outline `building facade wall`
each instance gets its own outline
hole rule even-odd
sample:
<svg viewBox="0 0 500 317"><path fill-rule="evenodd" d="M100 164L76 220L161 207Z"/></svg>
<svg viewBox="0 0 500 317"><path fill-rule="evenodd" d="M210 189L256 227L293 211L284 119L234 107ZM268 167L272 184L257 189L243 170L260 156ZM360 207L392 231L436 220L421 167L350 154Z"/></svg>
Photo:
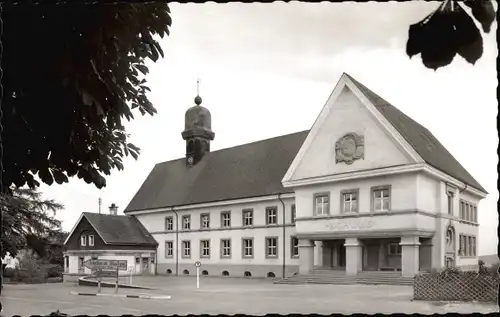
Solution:
<svg viewBox="0 0 500 317"><path fill-rule="evenodd" d="M282 198L285 205L284 214L281 201L275 196L271 199L263 201L256 200L252 202L240 203L232 203L223 205L195 208L184 210L177 210L180 231L177 234L177 223L176 215L171 211L136 215L137 219L143 224L159 243L158 252L158 274L175 273L176 267L176 256L178 256L179 276L186 270L192 275L195 270L194 262L199 261L203 264L201 270L206 270L209 275L222 275L222 271L226 271L232 276L243 276L246 270L254 276L266 277L270 271L276 276L282 276L283 266L288 275L298 271L298 258L292 255L292 239L295 235L295 229L292 220L292 206L295 200L289 196ZM277 238L277 255L272 257L266 256L266 238ZM253 256L249 257L243 256L243 239L253 239ZM266 208L275 208L277 212L276 224L267 224L266 217ZM221 240L231 240L231 255L227 257L221 255ZM243 226L243 211L253 210L253 225L247 227ZM201 240L210 240L210 256L201 256ZM231 221L229 228L222 227L222 215L222 213L229 212ZM183 256L182 241L190 241L190 256ZM201 228L201 214L209 214L209 228ZM182 225L184 215L190 217L190 230L183 230ZM171 217L173 223L172 230L166 230L166 217ZM166 242L172 243L172 255L166 255ZM283 215L285 215L285 229L283 233Z"/></svg>

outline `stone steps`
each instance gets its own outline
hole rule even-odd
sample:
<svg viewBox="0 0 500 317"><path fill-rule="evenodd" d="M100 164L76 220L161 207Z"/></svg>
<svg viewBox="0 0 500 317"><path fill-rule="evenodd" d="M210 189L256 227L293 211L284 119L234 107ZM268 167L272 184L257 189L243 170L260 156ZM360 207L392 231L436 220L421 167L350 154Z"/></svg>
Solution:
<svg viewBox="0 0 500 317"><path fill-rule="evenodd" d="M402 277L400 272L361 272L356 276L347 276L344 271L326 270L315 270L308 274L297 275L283 279L278 279L273 282L277 284L341 284L345 285L350 284L364 284L375 285L379 284L386 285L413 285L413 278Z"/></svg>

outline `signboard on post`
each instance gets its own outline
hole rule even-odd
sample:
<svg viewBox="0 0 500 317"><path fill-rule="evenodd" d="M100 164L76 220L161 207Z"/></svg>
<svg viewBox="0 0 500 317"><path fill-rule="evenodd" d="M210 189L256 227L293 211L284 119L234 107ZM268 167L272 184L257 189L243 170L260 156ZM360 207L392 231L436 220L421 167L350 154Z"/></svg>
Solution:
<svg viewBox="0 0 500 317"><path fill-rule="evenodd" d="M92 269L97 270L109 270L107 271L121 270L126 271L127 269L127 260L113 260L95 259L91 259L84 262L84 266L92 270Z"/></svg>
<svg viewBox="0 0 500 317"><path fill-rule="evenodd" d="M201 262L200 261L196 261L195 263L196 269L196 275L197 285L197 289L199 289L199 271L201 266Z"/></svg>

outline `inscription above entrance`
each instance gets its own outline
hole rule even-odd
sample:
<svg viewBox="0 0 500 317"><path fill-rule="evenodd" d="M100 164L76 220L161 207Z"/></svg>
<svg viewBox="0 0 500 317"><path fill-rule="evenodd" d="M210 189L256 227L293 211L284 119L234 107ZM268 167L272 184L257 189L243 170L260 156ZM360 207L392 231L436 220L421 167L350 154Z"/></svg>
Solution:
<svg viewBox="0 0 500 317"><path fill-rule="evenodd" d="M335 219L337 220L332 220L327 223L326 225L327 229L332 230L350 230L365 229L373 227L374 223L373 220L367 219Z"/></svg>
<svg viewBox="0 0 500 317"><path fill-rule="evenodd" d="M360 159L364 159L364 136L354 133L348 133L342 137L337 141L335 145L336 163L344 162L350 165L356 160Z"/></svg>

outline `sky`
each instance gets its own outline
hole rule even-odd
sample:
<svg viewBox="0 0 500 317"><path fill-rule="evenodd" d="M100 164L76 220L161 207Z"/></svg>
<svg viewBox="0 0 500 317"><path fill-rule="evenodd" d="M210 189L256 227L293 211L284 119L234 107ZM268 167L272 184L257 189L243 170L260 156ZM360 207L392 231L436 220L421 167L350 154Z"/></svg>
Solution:
<svg viewBox="0 0 500 317"><path fill-rule="evenodd" d="M405 52L408 26L421 20L438 6L437 2L414 1L382 3L296 3L244 4L240 3L170 4L173 21L170 36L160 40L166 58L148 64L150 71L147 80L152 91L148 96L159 112L154 116L135 114L136 119L126 125L132 142L142 149L139 160L126 159L124 171L115 171L107 179L107 185L102 191L76 178L64 185L40 186L44 196L65 204L65 209L56 215L63 223L63 229L70 231L82 212L98 212L98 198L102 197L102 211L106 213L111 202L117 204L121 213L133 197L156 163L184 157L185 143L181 136L185 111L194 104L197 77L201 79L200 90L204 106L210 110L215 138L211 146L212 151L299 131L310 129L343 72L349 74L431 131L458 160L489 192L489 196L480 203L478 209L480 228L479 255L496 253L498 217L497 162L498 133L496 126L498 103L496 97L497 80L496 67L496 21L490 34L483 34L485 50L481 59L473 67L457 55L451 65L434 71L423 67L419 56L409 59Z"/></svg>

